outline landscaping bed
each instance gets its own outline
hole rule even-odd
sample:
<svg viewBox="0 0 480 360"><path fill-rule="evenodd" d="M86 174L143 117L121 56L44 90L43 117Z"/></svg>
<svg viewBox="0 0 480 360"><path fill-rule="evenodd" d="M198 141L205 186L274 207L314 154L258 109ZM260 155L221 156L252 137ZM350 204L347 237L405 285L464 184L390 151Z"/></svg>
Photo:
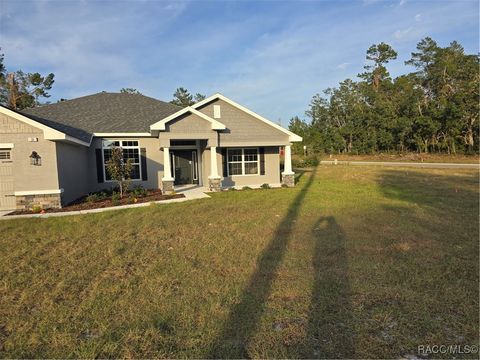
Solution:
<svg viewBox="0 0 480 360"><path fill-rule="evenodd" d="M176 194L168 195L162 194L162 190L153 189L151 190L142 190L140 193L135 191L127 194L121 199L114 195L117 193L110 194L106 192L95 193L78 199L68 205L61 208L40 209L24 210L17 210L6 215L20 215L44 213L51 213L86 210L113 207L117 206L134 204L179 198L183 198L184 194Z"/></svg>

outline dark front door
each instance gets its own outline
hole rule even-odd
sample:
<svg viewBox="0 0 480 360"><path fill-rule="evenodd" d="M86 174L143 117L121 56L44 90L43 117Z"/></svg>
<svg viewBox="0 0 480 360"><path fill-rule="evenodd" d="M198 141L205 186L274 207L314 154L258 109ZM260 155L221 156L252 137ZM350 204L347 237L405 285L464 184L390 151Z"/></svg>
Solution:
<svg viewBox="0 0 480 360"><path fill-rule="evenodd" d="M172 163L174 178L174 184L178 185L183 184L198 184L198 171L197 150L172 150Z"/></svg>

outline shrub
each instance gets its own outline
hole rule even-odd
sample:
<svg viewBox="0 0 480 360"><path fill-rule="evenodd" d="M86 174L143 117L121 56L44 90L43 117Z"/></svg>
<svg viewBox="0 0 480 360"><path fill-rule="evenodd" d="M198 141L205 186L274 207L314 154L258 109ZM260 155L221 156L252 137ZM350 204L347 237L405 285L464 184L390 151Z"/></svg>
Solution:
<svg viewBox="0 0 480 360"><path fill-rule="evenodd" d="M281 187L284 188L288 188L288 185L286 184L282 184Z"/></svg>
<svg viewBox="0 0 480 360"><path fill-rule="evenodd" d="M245 186L241 189L244 190L251 190L253 189L248 186Z"/></svg>
<svg viewBox="0 0 480 360"><path fill-rule="evenodd" d="M319 165L319 160L317 156L313 155L309 155L307 156L300 156L293 159L292 160L292 166L298 168L314 167Z"/></svg>
<svg viewBox="0 0 480 360"><path fill-rule="evenodd" d="M113 204L117 204L121 198L120 195L121 194L117 192L113 192L111 196L111 199Z"/></svg>
<svg viewBox="0 0 480 360"><path fill-rule="evenodd" d="M91 203L93 203L99 201L99 195L96 193L91 193L93 194L89 194L86 198L86 202Z"/></svg>
<svg viewBox="0 0 480 360"><path fill-rule="evenodd" d="M131 195L138 198L139 197L146 197L148 194L147 190L142 187L143 186L138 185L134 187L130 192Z"/></svg>
<svg viewBox="0 0 480 360"><path fill-rule="evenodd" d="M230 187L229 189L228 187L228 191L234 191L238 190L234 187Z"/></svg>
<svg viewBox="0 0 480 360"><path fill-rule="evenodd" d="M271 188L269 184L267 183L265 183L260 186L262 189L270 189Z"/></svg>
<svg viewBox="0 0 480 360"><path fill-rule="evenodd" d="M107 199L109 195L108 194L107 192L103 191L95 193L93 193L89 194L86 198L85 201L89 203L92 203Z"/></svg>
<svg viewBox="0 0 480 360"><path fill-rule="evenodd" d="M36 213L40 213L42 211L42 207L38 205L36 205L32 207L32 212Z"/></svg>

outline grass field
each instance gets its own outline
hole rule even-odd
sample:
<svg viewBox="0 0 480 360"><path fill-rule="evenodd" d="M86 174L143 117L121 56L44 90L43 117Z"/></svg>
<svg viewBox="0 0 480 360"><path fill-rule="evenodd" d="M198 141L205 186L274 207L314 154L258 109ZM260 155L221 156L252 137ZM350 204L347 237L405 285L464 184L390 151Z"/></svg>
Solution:
<svg viewBox="0 0 480 360"><path fill-rule="evenodd" d="M478 345L479 229L478 172L462 170L419 170L368 167L320 166L316 171L300 174L297 188L222 192L212 195L212 199L71 217L0 221L0 357L45 358L64 357L166 357L357 358L395 358L416 353L419 345ZM478 354L460 354L456 357L478 358Z"/></svg>
<svg viewBox="0 0 480 360"><path fill-rule="evenodd" d="M477 154L468 155L460 154L453 155L437 153L407 153L403 154L397 153L376 153L378 154L364 155L340 154L329 155L325 154L318 157L322 160L331 160L336 159L342 161L384 161L389 162L393 161L398 162L416 162L449 163L461 163L478 164L480 160L479 155Z"/></svg>

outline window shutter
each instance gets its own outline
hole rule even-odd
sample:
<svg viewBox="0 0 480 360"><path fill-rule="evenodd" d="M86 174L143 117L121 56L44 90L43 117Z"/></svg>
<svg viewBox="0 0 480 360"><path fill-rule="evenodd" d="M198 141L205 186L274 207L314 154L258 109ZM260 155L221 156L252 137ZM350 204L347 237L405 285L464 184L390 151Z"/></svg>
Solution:
<svg viewBox="0 0 480 360"><path fill-rule="evenodd" d="M97 180L98 183L103 183L104 181L103 166L104 168L102 153L102 149L95 149L96 157L97 178Z"/></svg>
<svg viewBox="0 0 480 360"><path fill-rule="evenodd" d="M259 149L260 161L260 175L265 175L265 149L264 147L260 147Z"/></svg>
<svg viewBox="0 0 480 360"><path fill-rule="evenodd" d="M228 170L228 165L227 150L226 148L222 148L223 166L223 177L227 177L228 175L227 168Z"/></svg>
<svg viewBox="0 0 480 360"><path fill-rule="evenodd" d="M147 173L147 163L146 152L146 148L142 148L140 149L141 161L141 175L142 181L144 181L148 180Z"/></svg>

